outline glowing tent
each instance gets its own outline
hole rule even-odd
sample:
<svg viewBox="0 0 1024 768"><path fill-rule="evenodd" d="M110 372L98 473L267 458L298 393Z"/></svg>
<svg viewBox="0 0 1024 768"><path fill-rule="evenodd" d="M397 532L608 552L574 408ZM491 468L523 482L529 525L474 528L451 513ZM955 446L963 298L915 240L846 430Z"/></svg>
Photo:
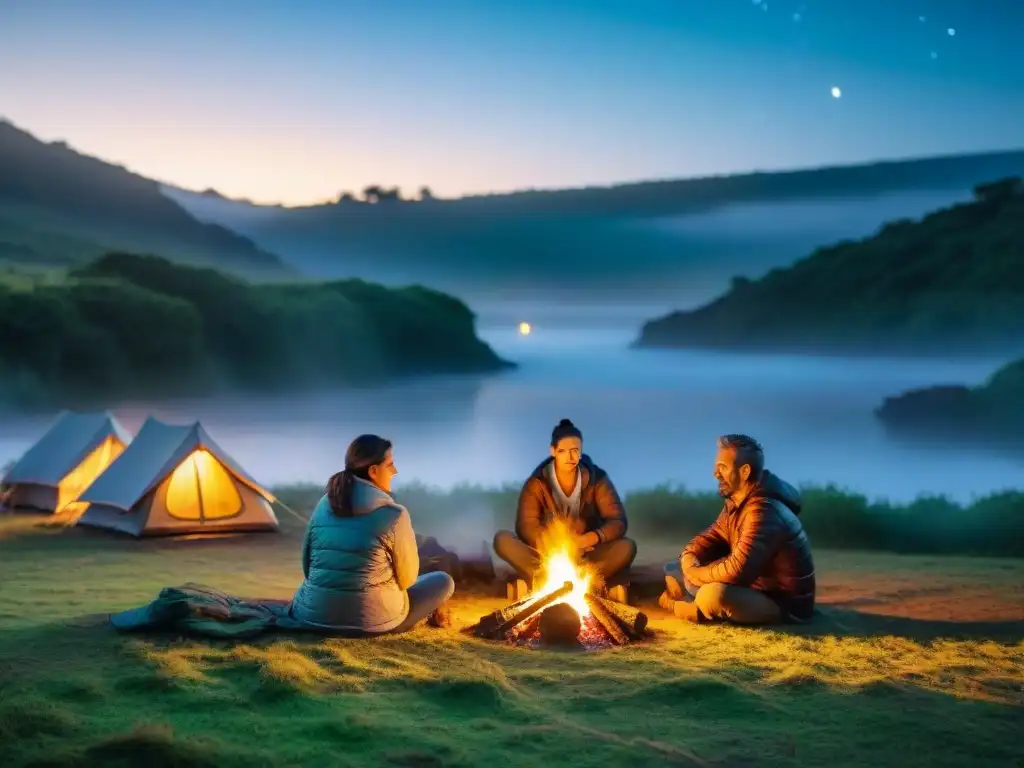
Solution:
<svg viewBox="0 0 1024 768"><path fill-rule="evenodd" d="M136 537L246 531L278 531L279 525L271 506L276 498L251 477L215 443L199 422L189 425L170 425L149 417L127 450L79 497L89 505L76 524L122 531Z"/></svg>
<svg viewBox="0 0 1024 768"><path fill-rule="evenodd" d="M54 512L70 512L80 494L120 455L131 441L130 435L110 413L79 413L63 411L50 428L11 468L3 478L7 506L12 509Z"/></svg>

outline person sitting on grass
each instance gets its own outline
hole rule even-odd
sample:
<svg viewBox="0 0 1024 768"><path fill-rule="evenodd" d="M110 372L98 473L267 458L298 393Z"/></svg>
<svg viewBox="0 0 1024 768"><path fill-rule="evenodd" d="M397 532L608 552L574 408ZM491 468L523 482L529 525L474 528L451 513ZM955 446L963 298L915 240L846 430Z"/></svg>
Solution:
<svg viewBox="0 0 1024 768"><path fill-rule="evenodd" d="M758 442L749 436L732 434L719 438L714 474L724 506L715 522L683 549L680 560L665 566L666 591L661 596L660 605L678 617L693 622L724 620L740 624L768 624L783 621L807 621L813 616L815 596L815 571L809 541L800 521L801 502L798 490L764 469L764 453Z"/></svg>
<svg viewBox="0 0 1024 768"><path fill-rule="evenodd" d="M582 451L582 433L569 419L562 419L552 432L550 443L550 456L537 467L526 481L519 496L515 532L501 530L495 535L493 545L496 554L516 571L517 575L532 587L540 574L541 560L537 547L546 527L557 518L566 521L575 536L575 544L584 561L589 561L606 584L632 564L637 552L636 544L625 536L627 525L626 514L615 487L606 472L596 465Z"/></svg>
<svg viewBox="0 0 1024 768"><path fill-rule="evenodd" d="M327 490L310 517L302 549L303 580L292 601L290 612L293 619L317 627L355 636L405 632L440 609L455 591L454 580L444 571L419 575L419 550L408 511L390 496L392 479L397 472L392 455L392 443L375 435L360 435L347 448L344 470L330 477Z"/></svg>

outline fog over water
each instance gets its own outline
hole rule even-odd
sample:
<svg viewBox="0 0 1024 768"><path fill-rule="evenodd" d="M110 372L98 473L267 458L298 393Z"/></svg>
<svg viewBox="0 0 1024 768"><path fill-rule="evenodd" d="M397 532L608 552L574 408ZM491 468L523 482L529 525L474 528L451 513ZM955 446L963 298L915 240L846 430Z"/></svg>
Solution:
<svg viewBox="0 0 1024 768"><path fill-rule="evenodd" d="M272 484L306 481L321 483L342 465L347 442L359 432L374 431L394 440L399 483L414 479L445 487L465 482L487 485L521 481L546 454L550 429L562 417L572 418L584 432L586 449L623 491L668 482L712 491L711 466L717 434L738 431L752 434L764 443L769 467L794 483L836 483L866 494L905 500L922 493L946 494L959 500L1020 484L1021 468L1007 459L947 447L913 448L889 440L870 412L884 396L910 388L942 382L980 383L1000 361L921 361L819 358L784 355L629 350L637 324L586 328L586 314L549 312L547 318L530 318L534 332L523 338L513 325L482 326L481 333L502 354L521 363L519 369L490 377L421 379L380 389L270 397L235 397L115 408L127 427L136 430L148 412L175 423L200 418L217 441L262 482ZM0 462L17 457L38 436L52 417L7 417L0 443Z"/></svg>
<svg viewBox="0 0 1024 768"><path fill-rule="evenodd" d="M951 446L912 447L889 440L871 413L884 397L912 388L943 383L979 384L1006 361L878 360L739 353L635 350L629 348L643 321L671 309L703 303L724 290L732 274L755 275L809 253L814 245L870 233L887 219L918 215L967 195L924 191L874 199L735 206L704 214L627 222L624 227L661 228L679 239L681 258L656 291L617 300L574 290L569 269L565 289L541 296L503 295L499 281L486 296L467 297L477 314L479 332L500 354L519 363L519 369L488 377L429 378L378 389L267 397L226 396L215 399L115 406L128 428L136 430L148 412L175 423L201 419L217 441L264 483L322 482L342 465L346 444L360 432L376 432L394 440L399 484L415 478L435 485L520 483L546 454L550 429L561 418L572 418L585 434L585 448L623 491L668 482L712 491L711 467L717 434L744 431L763 441L769 467L794 483L834 483L876 497L906 500L923 493L945 494L960 500L1021 484L1021 467L1008 459ZM0 439L0 465L18 456L41 434L53 416L4 416ZM516 332L519 321L531 322L534 331L524 338ZM690 263L684 254L704 254Z"/></svg>

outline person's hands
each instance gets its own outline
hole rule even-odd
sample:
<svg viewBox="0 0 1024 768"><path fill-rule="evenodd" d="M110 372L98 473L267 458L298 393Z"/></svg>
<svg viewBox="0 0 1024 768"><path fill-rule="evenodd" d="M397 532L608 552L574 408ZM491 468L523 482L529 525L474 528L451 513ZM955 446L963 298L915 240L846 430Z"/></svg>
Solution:
<svg viewBox="0 0 1024 768"><path fill-rule="evenodd" d="M681 567L684 572L690 568L699 567L700 563L697 557L692 554L686 554L681 557Z"/></svg>
<svg viewBox="0 0 1024 768"><path fill-rule="evenodd" d="M598 541L597 535L592 532L575 535L574 540L575 545L580 552L587 552L594 548Z"/></svg>

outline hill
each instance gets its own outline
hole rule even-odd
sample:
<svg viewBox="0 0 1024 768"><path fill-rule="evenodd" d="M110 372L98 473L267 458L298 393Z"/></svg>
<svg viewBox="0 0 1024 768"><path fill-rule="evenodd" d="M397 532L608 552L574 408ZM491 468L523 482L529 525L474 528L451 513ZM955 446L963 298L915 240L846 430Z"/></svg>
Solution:
<svg viewBox="0 0 1024 768"><path fill-rule="evenodd" d="M284 276L292 273L278 257L261 249L254 242L220 225L200 222L181 206L163 195L158 184L115 165L80 154L61 142L46 143L0 119L0 254L0 262L49 266L65 266L93 259L110 250L162 253L176 261L217 267L252 277Z"/></svg>
<svg viewBox="0 0 1024 768"><path fill-rule="evenodd" d="M758 349L836 353L946 354L990 354L995 351L1020 350L1024 343L1024 185L1018 177L978 186L972 201L934 212L919 221L902 220L889 223L872 237L822 248L788 268L773 270L756 282L738 276L727 293L694 311L676 312L645 324L636 345L646 347Z"/></svg>
<svg viewBox="0 0 1024 768"><path fill-rule="evenodd" d="M363 191L362 199L346 192L332 203L293 207L262 205L226 197L212 189L197 192L163 184L164 192L189 207L204 199L232 205L239 212L249 208L308 220L322 216L350 220L411 220L421 216L477 216L487 212L502 216L659 216L693 212L731 204L782 200L859 197L911 190L961 190L971 188L983 179L1024 172L1024 149L971 154L881 161L863 164L689 178L633 182L604 186L542 190L533 189L451 198L404 199L395 191L372 186Z"/></svg>
<svg viewBox="0 0 1024 768"><path fill-rule="evenodd" d="M732 273L760 274L826 242L867 234L892 217L917 216L968 197L973 186L990 178L1024 173L1024 151L981 155L888 162L869 165L630 184L601 188L522 192L446 200L406 201L370 192L373 203L342 197L334 203L296 208L254 205L209 193L189 193L165 187L165 192L201 220L219 223L254 239L308 275L321 277L352 276L393 284L422 282L475 301L489 298L566 301L570 294L606 301L634 300L668 305L685 289L687 303L703 302L725 288ZM573 273L568 291L566 273Z"/></svg>
<svg viewBox="0 0 1024 768"><path fill-rule="evenodd" d="M0 282L0 402L43 405L109 402L113 398L204 394L223 388L257 391L372 384L407 375L493 371L508 366L475 334L473 314L458 299L420 287L389 289L355 280L320 283L249 283L211 269L182 266L158 257L111 253L67 272L63 277Z"/></svg>
<svg viewBox="0 0 1024 768"><path fill-rule="evenodd" d="M876 411L876 415L890 432L899 436L977 441L1012 446L1020 452L1024 447L1024 358L1001 367L984 385L973 387L957 384L940 385L909 391L886 399Z"/></svg>

